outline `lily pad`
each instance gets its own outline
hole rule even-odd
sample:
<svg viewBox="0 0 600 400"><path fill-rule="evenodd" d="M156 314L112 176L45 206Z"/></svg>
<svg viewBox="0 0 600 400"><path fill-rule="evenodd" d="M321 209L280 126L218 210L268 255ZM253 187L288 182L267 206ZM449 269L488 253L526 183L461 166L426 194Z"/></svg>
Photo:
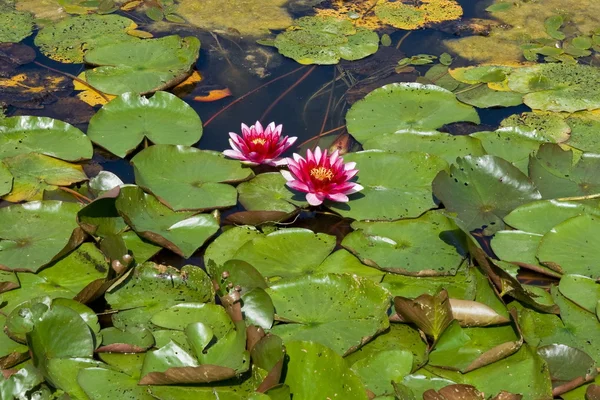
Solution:
<svg viewBox="0 0 600 400"><path fill-rule="evenodd" d="M45 26L37 35L34 42L47 57L60 62L75 63L82 63L85 53L90 50L108 44L115 44L119 42L137 42L138 39L126 33L138 27L131 19L118 15L104 15L92 14L82 16L72 17L56 23Z"/></svg>
<svg viewBox="0 0 600 400"><path fill-rule="evenodd" d="M294 193L285 186L286 181L281 174L277 172L271 173L263 173L258 175L249 181L240 183L237 188L239 195L239 201L246 210L253 211L257 210L264 211L280 211L289 213L308 205L304 198Z"/></svg>
<svg viewBox="0 0 600 400"><path fill-rule="evenodd" d="M513 127L523 133L528 132L531 137L541 140L556 143L561 143L570 139L571 128L564 118L560 114L549 112L527 112L520 114L516 114L502 120L500 124L501 127Z"/></svg>
<svg viewBox="0 0 600 400"><path fill-rule="evenodd" d="M446 124L462 121L480 123L479 117L475 109L458 101L453 93L438 86L413 83L394 83L378 88L371 92L363 99L355 103L347 113L346 118L348 132L356 139L361 142L378 135L391 134L402 129L430 130L439 128Z"/></svg>
<svg viewBox="0 0 600 400"><path fill-rule="evenodd" d="M479 140L470 136L458 136L436 131L408 130L400 130L393 133L379 135L368 139L362 143L365 150L374 149L384 150L390 152L403 153L417 151L432 154L444 159L450 164L456 160L456 157L462 157L468 155L479 156L487 154Z"/></svg>
<svg viewBox="0 0 600 400"><path fill-rule="evenodd" d="M301 64L318 64L325 65L338 63L340 59L349 60L356 60L364 58L376 52L378 48L379 38L377 34L364 28L355 28L350 21L329 17L310 16L299 18L291 28L275 37L274 45L284 56L292 58Z"/></svg>
<svg viewBox="0 0 600 400"><path fill-rule="evenodd" d="M17 43L29 36L32 32L34 25L34 20L32 15L27 12L17 11L7 6L0 4L0 19L2 23L0 27L0 43L7 42Z"/></svg>
<svg viewBox="0 0 600 400"><path fill-rule="evenodd" d="M393 222L354 222L352 226L354 230L343 239L342 246L352 251L365 263L391 272L409 275L427 276L436 275L454 275L466 256L466 245L462 231L449 219L439 212L428 212L419 218L402 220Z"/></svg>
<svg viewBox="0 0 600 400"><path fill-rule="evenodd" d="M349 368L341 357L329 348L317 342L303 341L291 341L286 344L286 350L290 360L288 364L285 384L289 385L291 393L295 398L306 399L315 397L324 398L333 398L338 397L349 400L366 400L367 398L364 386L358 377Z"/></svg>
<svg viewBox="0 0 600 400"><path fill-rule="evenodd" d="M462 16L463 12L461 6L454 0L425 0L419 3L413 4L400 1L386 1L378 2L374 9L375 13L383 22L404 30L413 30L435 23L458 19Z"/></svg>
<svg viewBox="0 0 600 400"><path fill-rule="evenodd" d="M123 186L115 204L117 209L128 224L133 229L141 236L168 249L185 258L191 257L194 252L219 229L219 223L212 214L197 214L193 212L175 212L160 202L154 196L144 193L142 189L136 186Z"/></svg>
<svg viewBox="0 0 600 400"><path fill-rule="evenodd" d="M57 201L40 201L0 208L0 265L4 268L15 270L26 270L34 272L55 259L76 247L83 238L72 234L78 227L76 220L76 214L81 207L77 204Z"/></svg>
<svg viewBox="0 0 600 400"><path fill-rule="evenodd" d="M369 280L348 275L322 274L289 279L273 285L267 290L273 301L277 317L290 323L275 325L270 332L280 336L286 344L294 340L311 340L327 346L342 356L359 348L366 339L389 327L389 322L386 313L389 306L390 297L388 292Z"/></svg>
<svg viewBox="0 0 600 400"><path fill-rule="evenodd" d="M79 161L91 158L93 153L91 141L82 131L67 123L54 119L46 117L20 116L0 119L0 159L35 152L67 161Z"/></svg>
<svg viewBox="0 0 600 400"><path fill-rule="evenodd" d="M194 110L186 103L174 95L163 91L155 93L150 99L131 93L126 93L119 96L101 108L90 121L87 134L92 141L120 157L124 157L133 150L146 138L156 144L168 144L191 145L197 142L202 134L202 122Z"/></svg>
<svg viewBox="0 0 600 400"><path fill-rule="evenodd" d="M0 161L0 197L5 195L9 193L12 189L13 183L13 177L10 171L2 161Z"/></svg>
<svg viewBox="0 0 600 400"><path fill-rule="evenodd" d="M387 289L394 296L400 296L408 298L415 298L423 294L435 295L442 288L446 289L451 298L469 300L474 300L475 296L477 283L472 268L460 268L455 275L447 275L427 277L428 276L411 276L387 273L381 282L381 286Z"/></svg>
<svg viewBox="0 0 600 400"><path fill-rule="evenodd" d="M444 204L448 211L457 213L457 217L467 230L484 229L490 234L504 228L503 218L511 211L518 206L541 198L540 193L524 174L507 161L494 156L487 155L480 157L469 156L457 159L457 163L451 167L450 172L441 171L433 181L433 192Z"/></svg>
<svg viewBox="0 0 600 400"><path fill-rule="evenodd" d="M85 62L99 66L85 72L86 79L91 85L105 93L116 95L128 92L141 93L149 93L171 87L182 81L191 73L191 69L199 56L200 42L197 38L192 36L184 38L177 35L173 35L155 39L136 39L132 41L107 42L102 46L96 46L85 54Z"/></svg>
<svg viewBox="0 0 600 400"><path fill-rule="evenodd" d="M121 372L110 369L97 367L87 368L81 370L78 375L78 383L91 400L103 400L121 398L129 400L154 400L155 398L148 393L146 388L142 386L138 386L138 381L127 375Z"/></svg>
<svg viewBox="0 0 600 400"><path fill-rule="evenodd" d="M227 261L232 259L232 255L247 242L264 235L254 227L245 226L233 227L225 231L211 243L207 248L204 255L204 262L210 277L217 278L222 271L222 268Z"/></svg>
<svg viewBox="0 0 600 400"><path fill-rule="evenodd" d="M252 170L248 168L243 168L238 161L228 160L221 154L213 151L199 150L195 148L169 145L154 145L138 153L132 160L137 184L151 192L171 208L175 210L195 210L230 207L236 204L237 198L237 192L235 188L228 184L243 181L253 176Z"/></svg>
<svg viewBox="0 0 600 400"><path fill-rule="evenodd" d="M596 365L595 361L588 355L584 352L576 348L561 344L555 344L538 348L537 352L546 362L549 368L554 387L566 384L578 378L583 379L589 378L595 371Z"/></svg>
<svg viewBox="0 0 600 400"><path fill-rule="evenodd" d="M559 289L561 294L581 307L592 313L596 312L597 305L600 300L600 286L592 279L578 275L564 275L559 284Z"/></svg>
<svg viewBox="0 0 600 400"><path fill-rule="evenodd" d="M431 190L431 182L438 172L447 169L447 163L442 159L436 156L418 152L400 153L391 153L378 150L369 150L350 154L344 157L345 161L356 162L360 172L358 181L364 188L360 193L351 195L349 203L326 203L329 207L343 216L359 220L394 220L410 217L416 217L436 206ZM402 171L402 175L397 175L397 171Z"/></svg>
<svg viewBox="0 0 600 400"><path fill-rule="evenodd" d="M70 163L37 153L29 153L3 159L4 163L14 178L11 192L3 198L12 202L16 202L32 200L42 200L45 190L54 190L61 186L68 186L88 179L83 170L82 166Z"/></svg>
<svg viewBox="0 0 600 400"><path fill-rule="evenodd" d="M600 128L600 118L594 113L575 113L565 120L571 130L571 134L567 144L581 151L595 153L600 153L600 141L596 133Z"/></svg>
<svg viewBox="0 0 600 400"><path fill-rule="evenodd" d="M500 91L491 89L486 85L482 85L468 90L466 89L457 94L457 99L464 103L480 108L505 107L517 106L523 103L523 96L522 94L509 91Z"/></svg>

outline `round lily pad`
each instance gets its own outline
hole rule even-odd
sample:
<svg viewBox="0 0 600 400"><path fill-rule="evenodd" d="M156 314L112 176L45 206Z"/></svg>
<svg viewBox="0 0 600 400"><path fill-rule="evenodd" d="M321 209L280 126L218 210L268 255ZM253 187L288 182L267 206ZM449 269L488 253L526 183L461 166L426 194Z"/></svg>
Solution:
<svg viewBox="0 0 600 400"><path fill-rule="evenodd" d="M581 215L569 219L552 228L549 232L545 234L539 246L537 256L541 263L552 266L569 274L578 274L594 278L600 277L600 272L596 266L596 261L600 255L600 250L593 239L600 233L600 218L589 215Z"/></svg>
<svg viewBox="0 0 600 400"><path fill-rule="evenodd" d="M491 89L486 85L482 85L472 89L463 91L457 94L457 99L464 103L480 108L505 107L517 106L523 103L523 96L522 94L509 91L500 91Z"/></svg>
<svg viewBox="0 0 600 400"><path fill-rule="evenodd" d="M237 188L239 195L239 201L246 210L252 211L256 210L265 211L280 211L288 213L295 211L300 207L309 205L302 196L288 189L285 185L286 181L281 174L277 172L271 173L263 173L258 175L249 181L240 183Z"/></svg>
<svg viewBox="0 0 600 400"><path fill-rule="evenodd" d="M320 274L289 279L271 286L267 291L273 300L276 316L291 323L275 325L270 331L281 337L285 343L294 340L310 340L326 345L341 355L354 350L364 342L364 338L371 337L388 327L389 323L386 313L389 307L390 296L388 292L370 280L349 275Z"/></svg>
<svg viewBox="0 0 600 400"><path fill-rule="evenodd" d="M0 159L27 153L34 152L54 157L67 161L79 161L91 158L93 153L91 141L82 131L71 125L62 121L46 117L21 116L0 119Z"/></svg>
<svg viewBox="0 0 600 400"><path fill-rule="evenodd" d="M118 15L104 15L92 14L68 18L53 24L48 25L39 31L34 41L43 53L50 58L57 61L71 63L82 63L84 54L91 49L108 44L115 44L119 42L136 42L140 40L126 33L138 27L131 19Z"/></svg>
<svg viewBox="0 0 600 400"><path fill-rule="evenodd" d="M5 268L16 270L28 270L34 272L65 252L70 250L80 243L70 243L72 232L77 228L76 215L81 208L79 204L56 201L40 201L0 208L0 264Z"/></svg>
<svg viewBox="0 0 600 400"><path fill-rule="evenodd" d="M183 38L177 35L173 35L155 39L137 39L133 41L108 42L101 46L96 46L85 54L85 62L99 66L85 72L86 79L91 85L105 93L116 95L128 92L141 93L149 93L171 87L184 80L189 74L199 55L200 41L194 36Z"/></svg>
<svg viewBox="0 0 600 400"><path fill-rule="evenodd" d="M141 236L168 249L185 258L189 258L209 238L219 229L219 224L214 216L210 214L199 214L192 212L175 212L160 202L154 196L144 193L142 189L136 186L124 186L121 190L115 204L116 208L128 224Z"/></svg>
<svg viewBox="0 0 600 400"><path fill-rule="evenodd" d="M0 197L10 193L13 185L13 177L10 171L2 161L0 161Z"/></svg>
<svg viewBox="0 0 600 400"><path fill-rule="evenodd" d="M365 263L388 271L410 275L454 275L466 256L466 246L463 235L456 225L444 215L438 212L429 212L416 219L409 219L392 222L356 222L351 225L355 230L346 236L342 241L342 245L354 253Z"/></svg>
<svg viewBox="0 0 600 400"><path fill-rule="evenodd" d="M585 152L600 153L600 139L596 134L600 129L600 117L599 117L593 113L574 113L566 121L571 130L571 134L568 140L568 144L573 147Z"/></svg>
<svg viewBox="0 0 600 400"><path fill-rule="evenodd" d="M479 117L475 109L458 101L453 93L438 86L415 83L393 83L374 90L363 99L353 104L346 116L347 128L350 134L360 142L381 134L390 134L402 129L430 130L439 128L446 124L462 121L480 123Z"/></svg>
<svg viewBox="0 0 600 400"><path fill-rule="evenodd" d="M442 202L448 211L457 213L457 218L464 227L470 231L478 229L485 229L487 234L503 229L504 225L503 217L518 206L528 202L541 199L540 193L527 177L508 161L489 155L478 157L469 156L457 159L456 165L452 165L450 172L441 171L433 181L433 192Z"/></svg>
<svg viewBox="0 0 600 400"><path fill-rule="evenodd" d="M425 0L418 3L407 3L400 1L384 1L378 2L374 8L375 13L383 22L391 25L397 28L407 30L414 30L431 24L460 18L463 13L461 6L456 0Z"/></svg>
<svg viewBox="0 0 600 400"><path fill-rule="evenodd" d="M581 307L592 313L595 313L597 305L600 300L600 286L592 279L578 275L566 275L562 277L558 287L562 295L566 297Z"/></svg>
<svg viewBox="0 0 600 400"><path fill-rule="evenodd" d="M436 131L412 130L400 130L393 133L379 135L368 139L363 142L363 147L365 150L374 149L384 150L390 152L404 153L413 151L417 151L432 154L444 159L450 164L454 162L456 158L468 155L480 156L486 153L479 140L470 136L458 136Z"/></svg>
<svg viewBox="0 0 600 400"><path fill-rule="evenodd" d="M17 43L29 36L32 32L34 25L34 21L33 16L29 13L15 10L10 7L0 4L0 19L2 23L0 26L0 43L8 42L11 43Z"/></svg>
<svg viewBox="0 0 600 400"><path fill-rule="evenodd" d="M532 138L536 138L540 140L556 143L562 143L570 139L571 128L562 115L550 112L527 112L520 114L516 114L502 120L500 124L501 127L512 127L516 128L521 132L528 132Z"/></svg>
<svg viewBox="0 0 600 400"><path fill-rule="evenodd" d="M235 188L227 183L239 182L250 178L253 174L251 169L245 168L237 161L227 159L220 153L212 151L205 151L190 147L167 145L154 145L138 153L132 160L137 184L151 192L171 208L175 210L192 210L230 207L237 203L237 192Z"/></svg>
<svg viewBox="0 0 600 400"><path fill-rule="evenodd" d="M350 162L356 162L358 172L358 181L364 188L361 192L351 195L349 203L325 203L333 210L345 217L361 220L394 220L410 217L417 217L427 210L436 206L431 190L431 182L438 172L448 168L447 162L436 156L419 152L397 153L391 153L378 150L369 150L345 155L344 160ZM402 174L397 173L402 170Z"/></svg>
<svg viewBox="0 0 600 400"><path fill-rule="evenodd" d="M369 56L378 50L379 38L377 34L364 28L355 28L350 21L329 17L309 16L297 19L295 25L275 38L274 45L284 56L292 58L301 64L337 64L341 59L350 60L357 60Z"/></svg>
<svg viewBox="0 0 600 400"><path fill-rule="evenodd" d="M211 243L207 248L204 255L204 262L207 268L209 275L216 278L222 270L221 268L227 261L232 259L232 255L245 243L255 238L264 236L263 234L255 228L248 226L242 226L240 227L233 227L225 231Z"/></svg>
<svg viewBox="0 0 600 400"><path fill-rule="evenodd" d="M104 106L94 115L90 121L87 135L92 141L120 157L124 157L138 146L145 137L155 144L165 144L192 145L199 140L202 134L202 122L194 110L186 103L173 94L161 91L156 93L150 98L142 97L133 93L126 93L119 96Z"/></svg>

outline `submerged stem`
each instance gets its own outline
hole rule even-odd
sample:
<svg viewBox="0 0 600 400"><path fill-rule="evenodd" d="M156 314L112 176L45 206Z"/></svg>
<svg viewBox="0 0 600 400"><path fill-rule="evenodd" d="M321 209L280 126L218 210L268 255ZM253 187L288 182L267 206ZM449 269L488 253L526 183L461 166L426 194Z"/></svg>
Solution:
<svg viewBox="0 0 600 400"><path fill-rule="evenodd" d="M307 72L303 75L293 84L278 97L273 102L265 111L262 115L260 119L260 120L264 120L264 119L268 114L279 102L282 99L297 86L305 79L306 79L315 68L314 64Z"/></svg>
<svg viewBox="0 0 600 400"><path fill-rule="evenodd" d="M34 61L33 63L39 66L47 69L62 75L70 78L82 84L87 87L91 90L95 92L100 96L107 102L111 101L110 100L105 94L91 85L87 82L81 79L76 76L66 72L58 70L40 63L38 61Z"/></svg>

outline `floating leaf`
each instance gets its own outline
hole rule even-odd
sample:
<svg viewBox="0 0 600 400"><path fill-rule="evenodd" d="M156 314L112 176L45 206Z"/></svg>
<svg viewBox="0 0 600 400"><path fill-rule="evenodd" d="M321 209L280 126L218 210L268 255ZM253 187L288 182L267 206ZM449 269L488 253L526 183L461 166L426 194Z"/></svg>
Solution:
<svg viewBox="0 0 600 400"><path fill-rule="evenodd" d="M399 381L411 372L413 364L413 357L410 351L404 350L389 350L373 354L358 361L351 365L351 369L361 378L366 388L377 395L381 395L393 392L392 382Z"/></svg>
<svg viewBox="0 0 600 400"><path fill-rule="evenodd" d="M556 15L546 19L544 22L544 25L546 29L546 33L555 39L560 40L565 39L566 35L559 30L564 22L564 18L560 15Z"/></svg>
<svg viewBox="0 0 600 400"><path fill-rule="evenodd" d="M577 378L587 380L596 373L597 375L595 362L591 357L581 350L562 344L555 344L544 346L537 349L538 354L545 360L548 366L554 387L566 384Z"/></svg>
<svg viewBox="0 0 600 400"><path fill-rule="evenodd" d="M482 85L472 89L462 91L456 94L458 100L464 103L480 108L505 107L517 106L523 103L523 94L507 91L499 91L491 89L486 85Z"/></svg>
<svg viewBox="0 0 600 400"><path fill-rule="evenodd" d="M268 211L280 211L288 213L296 210L300 207L307 206L308 204L303 197L289 190L285 185L286 181L281 174L277 172L271 173L263 173L258 175L249 181L240 183L237 188L239 195L239 201L245 209L251 211L255 210Z"/></svg>
<svg viewBox="0 0 600 400"><path fill-rule="evenodd" d="M364 188L360 193L351 195L349 203L325 203L331 208L343 216L359 220L395 220L408 217L417 217L427 210L436 207L431 191L431 182L437 173L447 168L447 163L442 159L426 153L414 152L400 154L374 150L351 153L344 157L345 161L356 162L360 171L358 181ZM401 176L396 175L397 171L403 171Z"/></svg>
<svg viewBox="0 0 600 400"><path fill-rule="evenodd" d="M387 1L378 2L374 9L376 15L384 22L400 29L409 30L413 30L435 23L445 21L459 19L463 14L461 6L455 0L425 0L414 5L400 1L391 2Z"/></svg>
<svg viewBox="0 0 600 400"><path fill-rule="evenodd" d="M120 157L124 157L133 150L146 138L156 144L168 144L191 145L197 142L202 134L202 123L195 111L186 103L174 95L166 92L157 92L149 99L130 93L123 94L102 107L90 121L87 135L92 141Z"/></svg>
<svg viewBox="0 0 600 400"><path fill-rule="evenodd" d="M436 129L453 122L465 121L479 123L479 117L473 107L460 103L452 92L433 85L426 85L415 83L394 83L378 88L371 92L363 99L355 103L348 112L346 116L347 128L350 134L360 142L381 134L391 134L402 129L428 130Z"/></svg>
<svg viewBox="0 0 600 400"><path fill-rule="evenodd" d="M0 19L2 23L0 26L0 43L5 42L10 42L17 43L30 35L34 26L34 21L32 15L26 12L17 11L7 6L0 4Z"/></svg>
<svg viewBox="0 0 600 400"><path fill-rule="evenodd" d="M524 174L511 164L500 158L488 155L480 157L469 156L457 159L457 164L452 166L449 173L442 170L433 181L433 192L444 204L448 211L457 213L457 217L465 226L470 231L477 229L485 229L491 233L503 229L504 223L502 219L511 211L519 205L542 198L540 193Z"/></svg>
<svg viewBox="0 0 600 400"><path fill-rule="evenodd" d="M72 234L78 226L75 217L80 208L78 204L55 201L40 201L0 208L0 260L0 265L8 269L36 271L53 260L75 248L83 238Z"/></svg>
<svg viewBox="0 0 600 400"><path fill-rule="evenodd" d="M365 263L395 273L423 276L455 274L458 268L462 263L466 254L466 248L462 231L449 219L439 212L429 212L418 218L390 222L356 222L352 224L354 230L343 239L342 246L352 251Z"/></svg>
<svg viewBox="0 0 600 400"><path fill-rule="evenodd" d="M78 378L78 382L87 395L92 400L115 399L123 396L124 394L131 399L142 400L154 400L155 398L148 393L146 388L139 386L137 380L121 372L110 369L96 367L82 369L79 373Z"/></svg>
<svg viewBox="0 0 600 400"><path fill-rule="evenodd" d="M155 342L152 333L148 330L144 328L132 328L125 330L121 330L114 327L110 327L102 330L102 345L96 351L123 353L138 353L146 350L153 346Z"/></svg>
<svg viewBox="0 0 600 400"><path fill-rule="evenodd" d="M214 277L218 277L222 269L220 269L227 261L232 259L235 252L247 242L264 235L255 228L248 226L242 226L240 227L233 227L225 231L212 242L206 249L204 257L204 262L207 267L208 274Z"/></svg>
<svg viewBox="0 0 600 400"><path fill-rule="evenodd" d="M88 233L97 237L105 238L111 235L118 235L122 233L127 229L127 225L123 219L119 214L115 206L115 199L111 197L99 198L86 206L77 215L79 225Z"/></svg>
<svg viewBox="0 0 600 400"><path fill-rule="evenodd" d="M329 17L308 16L310 17L302 17L295 21L295 25L275 38L274 45L284 56L292 58L301 64L337 64L341 59L348 60L356 60L364 58L376 52L378 48L379 38L377 34L364 28L354 28L351 22Z"/></svg>
<svg viewBox="0 0 600 400"><path fill-rule="evenodd" d="M387 328L389 324L386 313L389 306L389 294L370 280L347 275L322 274L289 279L271 286L267 291L273 301L277 317L291 323L275 325L270 332L281 337L286 345L293 340L310 340L326 345L341 355L351 352L362 345L366 339Z"/></svg>
<svg viewBox="0 0 600 400"><path fill-rule="evenodd" d="M11 192L13 184L13 177L10 171L2 161L0 161L0 197L5 195Z"/></svg>
<svg viewBox="0 0 600 400"><path fill-rule="evenodd" d="M252 169L243 168L238 161L228 160L220 153L182 146L162 145L154 145L140 152L132 159L137 184L148 190L174 210L185 210L222 208L235 205L237 200L237 193L234 187L228 184L245 180L253 176Z"/></svg>
<svg viewBox="0 0 600 400"><path fill-rule="evenodd" d="M502 120L500 124L501 127L513 127L517 130L524 133L526 132L532 137L543 141L547 141L555 143L561 143L570 139L571 127L560 114L549 112L525 112L527 113L516 114Z"/></svg>
<svg viewBox="0 0 600 400"><path fill-rule="evenodd" d="M455 275L433 276L410 276L394 274L386 274L381 282L382 286L395 296L400 296L408 298L415 298L423 294L435 295L442 288L446 289L450 297L457 299L474 300L475 296L477 283L472 268L460 268Z"/></svg>
<svg viewBox="0 0 600 400"><path fill-rule="evenodd" d="M171 87L180 82L188 76L199 55L200 42L197 38L192 36L183 38L177 35L173 35L155 39L150 39L130 41L122 41L95 47L85 54L85 62L99 66L85 72L87 82L104 93L119 95L127 92L142 93L149 93Z"/></svg>
<svg viewBox="0 0 600 400"><path fill-rule="evenodd" d="M453 318L447 291L443 290L433 296L424 294L414 299L410 299L399 296L394 297L394 303L396 311L405 320L413 323L428 336L437 341L445 330L450 324Z"/></svg>
<svg viewBox="0 0 600 400"><path fill-rule="evenodd" d="M558 286L561 294L581 307L592 313L596 312L597 305L600 300L600 286L592 279L578 275L566 275L561 278Z"/></svg>
<svg viewBox="0 0 600 400"><path fill-rule="evenodd" d="M54 24L48 25L39 31L34 41L43 53L50 58L57 61L71 63L82 63L84 54L90 50L108 44L115 44L119 42L134 42L138 40L126 32L134 29L138 26L130 19L117 15L101 15L93 14L69 18Z"/></svg>
<svg viewBox="0 0 600 400"><path fill-rule="evenodd" d="M71 125L55 119L44 117L23 116L19 117L11 117L0 119L0 159L35 152L67 161L79 161L91 158L93 151L91 143L83 132Z"/></svg>

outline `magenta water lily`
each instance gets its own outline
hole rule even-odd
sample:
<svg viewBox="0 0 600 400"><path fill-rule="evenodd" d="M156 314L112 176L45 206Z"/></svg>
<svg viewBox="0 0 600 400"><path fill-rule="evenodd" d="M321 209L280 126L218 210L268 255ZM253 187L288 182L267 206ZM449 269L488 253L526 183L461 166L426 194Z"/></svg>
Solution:
<svg viewBox="0 0 600 400"><path fill-rule="evenodd" d="M355 193L363 189L362 185L349 181L358 173L355 162L345 163L337 150L329 156L327 150L323 151L317 146L314 153L308 148L306 159L295 153L292 158L287 159L289 171L280 171L286 180L289 187L304 193L309 204L315 206L320 205L326 199L338 202L347 202L349 194Z"/></svg>
<svg viewBox="0 0 600 400"><path fill-rule="evenodd" d="M255 124L249 127L243 123L241 125L242 136L232 132L229 133L230 137L229 142L232 148L224 151L223 154L229 157L240 160L244 164L253 166L263 164L275 166L282 165L286 163L285 159L279 158L281 154L289 148L298 138L294 137L281 136L282 130L282 124L276 125L272 122L264 129L258 120Z"/></svg>

